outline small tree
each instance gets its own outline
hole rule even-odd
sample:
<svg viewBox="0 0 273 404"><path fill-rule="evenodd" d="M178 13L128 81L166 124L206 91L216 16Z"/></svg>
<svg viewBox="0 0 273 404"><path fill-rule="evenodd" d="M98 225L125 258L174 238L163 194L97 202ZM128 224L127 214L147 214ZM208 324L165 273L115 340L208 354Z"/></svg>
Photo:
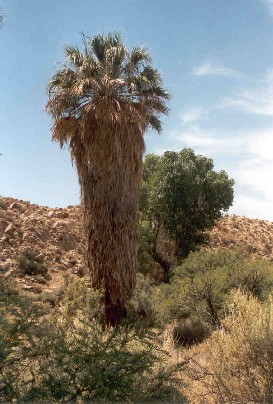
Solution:
<svg viewBox="0 0 273 404"><path fill-rule="evenodd" d="M195 250L197 246L206 241L206 230L213 227L224 211L228 210L233 201L233 189L234 181L229 179L226 171L214 172L213 160L200 155L196 155L192 149L184 149L179 152L166 151L163 156L147 155L144 164L142 186L141 207L142 219L149 223L153 235L150 239L150 250L153 257L163 268L166 276L168 277L169 267L157 250L158 237L161 229L165 229L169 237L174 241L175 246L174 257L179 260L188 256L189 252Z"/></svg>

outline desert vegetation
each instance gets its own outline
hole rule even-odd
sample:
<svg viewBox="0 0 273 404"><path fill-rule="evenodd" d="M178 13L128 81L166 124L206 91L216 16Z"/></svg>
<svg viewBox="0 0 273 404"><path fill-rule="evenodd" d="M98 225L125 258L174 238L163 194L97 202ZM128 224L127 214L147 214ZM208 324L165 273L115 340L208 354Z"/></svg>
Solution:
<svg viewBox="0 0 273 404"><path fill-rule="evenodd" d="M161 76L153 66L147 48L136 47L129 51L118 33L90 37L82 35L83 51L73 46L65 46L66 61L50 80L47 88L48 100L45 108L53 120L52 139L62 147L68 145L72 160L76 165L81 194L81 206L51 209L8 198L0 198L0 402L25 403L29 402L72 403L107 402L130 403L169 402L180 403L273 403L273 358L272 301L273 284L272 223L223 215L232 204L234 196L234 182L225 171L216 172L212 159L185 148L178 152L168 151L161 156L149 154L144 158L144 136L149 127L161 133L161 116L168 113L169 93L164 89Z"/></svg>

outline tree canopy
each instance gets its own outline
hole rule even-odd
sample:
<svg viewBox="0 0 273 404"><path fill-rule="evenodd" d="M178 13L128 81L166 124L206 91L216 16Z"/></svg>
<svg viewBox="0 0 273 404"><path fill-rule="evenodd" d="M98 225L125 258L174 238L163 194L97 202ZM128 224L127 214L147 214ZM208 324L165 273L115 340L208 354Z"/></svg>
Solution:
<svg viewBox="0 0 273 404"><path fill-rule="evenodd" d="M180 259L185 257L206 239L206 230L210 229L221 216L223 212L228 210L233 201L233 189L234 181L230 179L225 171L214 172L213 160L201 155L196 155L192 149L184 149L179 152L168 151L162 156L150 154L145 157L142 181L141 208L141 217L148 222L153 230L154 236L153 250L155 250L157 240L156 238L160 229L164 228L168 235L175 242L175 256Z"/></svg>

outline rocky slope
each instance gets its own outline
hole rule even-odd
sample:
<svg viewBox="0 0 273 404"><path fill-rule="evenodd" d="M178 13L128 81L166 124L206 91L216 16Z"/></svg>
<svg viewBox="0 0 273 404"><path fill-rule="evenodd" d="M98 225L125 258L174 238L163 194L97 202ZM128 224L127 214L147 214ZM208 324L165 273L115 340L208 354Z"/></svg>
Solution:
<svg viewBox="0 0 273 404"><path fill-rule="evenodd" d="M0 276L15 278L24 289L39 292L47 289L53 291L59 289L63 281L63 273L72 273L82 275L85 267L84 252L85 251L82 231L80 210L80 206L71 206L64 209L57 208L53 209L46 207L30 204L26 202L9 198L0 198ZM33 273L26 273L24 269L24 263L29 257L34 268ZM39 271L39 268L48 269ZM40 275L36 276L35 272Z"/></svg>
<svg viewBox="0 0 273 404"><path fill-rule="evenodd" d="M85 248L81 220L81 211L79 206L70 206L66 208L50 208L31 204L11 198L0 198L0 276L11 277L17 281L21 288L38 293L43 291L52 292L59 290L63 282L63 274L72 273L83 277L86 266L84 254ZM211 232L210 248L215 249L226 247L231 248L241 247L250 256L263 257L273 261L273 223L269 222L235 216L224 216Z"/></svg>

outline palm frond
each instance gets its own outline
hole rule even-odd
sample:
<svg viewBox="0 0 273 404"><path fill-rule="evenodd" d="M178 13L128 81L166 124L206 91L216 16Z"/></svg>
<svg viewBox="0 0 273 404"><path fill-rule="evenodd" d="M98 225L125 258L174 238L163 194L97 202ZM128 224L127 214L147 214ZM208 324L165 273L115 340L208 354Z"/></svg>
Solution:
<svg viewBox="0 0 273 404"><path fill-rule="evenodd" d="M144 47L134 47L131 52L130 57L130 61L134 67L138 66L140 63L141 62L145 63L150 64L152 61L147 49Z"/></svg>
<svg viewBox="0 0 273 404"><path fill-rule="evenodd" d="M159 133L163 132L162 131L162 125L160 120L159 119L159 118L154 115L149 115L149 126L153 129Z"/></svg>
<svg viewBox="0 0 273 404"><path fill-rule="evenodd" d="M85 59L84 56L76 46L66 45L64 48L67 60L71 63L77 67L81 67L84 62Z"/></svg>

